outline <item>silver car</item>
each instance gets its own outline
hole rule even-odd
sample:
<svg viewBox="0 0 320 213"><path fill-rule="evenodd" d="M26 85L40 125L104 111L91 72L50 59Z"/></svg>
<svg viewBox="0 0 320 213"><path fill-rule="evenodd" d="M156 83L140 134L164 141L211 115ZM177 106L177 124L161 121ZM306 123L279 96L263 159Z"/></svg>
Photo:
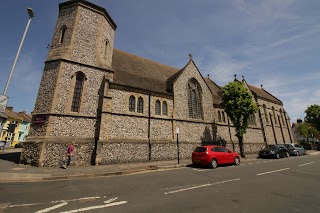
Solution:
<svg viewBox="0 0 320 213"><path fill-rule="evenodd" d="M300 145L299 144L295 144L291 143L293 144L284 144L288 150L290 155L294 155L298 156L300 155L304 155L306 154L306 150Z"/></svg>

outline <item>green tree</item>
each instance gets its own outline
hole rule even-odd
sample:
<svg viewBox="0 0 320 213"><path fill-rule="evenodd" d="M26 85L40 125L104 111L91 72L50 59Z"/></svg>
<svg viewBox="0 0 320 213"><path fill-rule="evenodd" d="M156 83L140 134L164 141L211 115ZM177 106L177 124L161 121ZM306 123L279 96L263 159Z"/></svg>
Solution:
<svg viewBox="0 0 320 213"><path fill-rule="evenodd" d="M312 124L319 132L320 130L320 106L315 104L310 106L305 110L306 115L305 120L306 122Z"/></svg>
<svg viewBox="0 0 320 213"><path fill-rule="evenodd" d="M225 109L225 111L230 119L233 123L235 127L236 131L236 135L238 139L240 150L241 157L245 157L243 146L243 136L246 132L246 130L249 124L249 116L254 113L258 111L258 108L254 101L252 96L248 89L244 85L236 79L234 81L227 84L226 86L222 87L222 105Z"/></svg>
<svg viewBox="0 0 320 213"><path fill-rule="evenodd" d="M319 133L319 131L311 124L307 122L302 122L304 123L299 124L295 130L296 133L300 136L301 136L305 138L309 138L310 137L312 138L318 135Z"/></svg>

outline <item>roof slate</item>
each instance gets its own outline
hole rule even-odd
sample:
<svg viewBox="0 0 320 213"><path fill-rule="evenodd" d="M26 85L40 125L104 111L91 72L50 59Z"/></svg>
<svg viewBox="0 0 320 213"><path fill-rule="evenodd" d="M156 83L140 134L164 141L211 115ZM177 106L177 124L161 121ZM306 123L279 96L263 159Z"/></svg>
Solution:
<svg viewBox="0 0 320 213"><path fill-rule="evenodd" d="M114 75L114 83L128 86L147 90L161 93L168 94L166 86L167 79L179 71L178 69L149 60L120 50L114 49L113 53L112 66L115 70Z"/></svg>
<svg viewBox="0 0 320 213"><path fill-rule="evenodd" d="M179 69L175 68L135 55L116 49L114 49L113 53L112 66L115 71L114 74L114 83L144 90L162 93L163 94L171 94L170 87L172 83L174 83L175 79L178 78L185 68ZM203 78L207 84L212 93L214 105L220 105L222 102L222 96L221 87L219 86L209 78ZM258 97L262 98L276 103L282 105L282 102L278 99L265 90L248 84L249 89Z"/></svg>

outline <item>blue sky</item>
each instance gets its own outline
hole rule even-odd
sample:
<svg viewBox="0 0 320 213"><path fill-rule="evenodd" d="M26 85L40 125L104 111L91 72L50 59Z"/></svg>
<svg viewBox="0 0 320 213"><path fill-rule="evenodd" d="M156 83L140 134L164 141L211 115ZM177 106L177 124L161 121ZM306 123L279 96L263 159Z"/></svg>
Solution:
<svg viewBox="0 0 320 213"><path fill-rule="evenodd" d="M320 89L319 85L320 75L320 0L267 0L263 1L253 0L163 0L159 1L153 0L91 0L91 2L105 8L118 26L115 36L115 48L119 49L165 64L181 69L188 61L190 52L203 77L210 74L210 78L221 87L234 79L235 73L240 80L243 75L248 83L258 87L262 84L263 88L281 100L292 121L305 116L304 110L311 104L320 104ZM33 8L35 16L32 20L7 92L9 99L8 105L13 106L15 111L25 110L29 113L33 110L41 78L45 60L48 52L47 46L51 41L58 14L58 4L64 0L21 0L17 1L3 0L0 3L2 10L0 14L0 94L4 90L18 47L28 20L27 7Z"/></svg>

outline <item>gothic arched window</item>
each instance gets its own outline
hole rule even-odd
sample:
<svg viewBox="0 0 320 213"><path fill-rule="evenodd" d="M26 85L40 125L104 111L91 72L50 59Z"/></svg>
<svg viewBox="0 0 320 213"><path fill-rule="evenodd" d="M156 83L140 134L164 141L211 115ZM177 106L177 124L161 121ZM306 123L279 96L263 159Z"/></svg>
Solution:
<svg viewBox="0 0 320 213"><path fill-rule="evenodd" d="M65 34L67 29L66 25L63 25L61 28L60 32L60 36L59 43L63 43L65 36Z"/></svg>
<svg viewBox="0 0 320 213"><path fill-rule="evenodd" d="M78 72L76 75L76 79L75 81L73 97L72 101L71 110L73 112L79 112L80 108L82 94L84 82L85 80L85 76L82 72Z"/></svg>
<svg viewBox="0 0 320 213"><path fill-rule="evenodd" d="M158 99L155 103L155 114L157 115L161 115L161 104L159 100Z"/></svg>
<svg viewBox="0 0 320 213"><path fill-rule="evenodd" d="M219 110L218 113L218 122L221 122L221 114Z"/></svg>
<svg viewBox="0 0 320 213"><path fill-rule="evenodd" d="M274 107L272 107L273 116L275 123L276 125L277 123L277 121Z"/></svg>
<svg viewBox="0 0 320 213"><path fill-rule="evenodd" d="M163 116L167 116L168 112L167 111L167 105L166 101L163 101L162 106L162 114Z"/></svg>
<svg viewBox="0 0 320 213"><path fill-rule="evenodd" d="M143 98L141 97L139 97L137 103L137 112L139 113L143 113Z"/></svg>
<svg viewBox="0 0 320 213"><path fill-rule="evenodd" d="M222 120L224 124L226 122L225 115L225 114L222 110Z"/></svg>
<svg viewBox="0 0 320 213"><path fill-rule="evenodd" d="M266 123L269 123L268 114L266 109L266 105L263 105L265 118L266 119Z"/></svg>
<svg viewBox="0 0 320 213"><path fill-rule="evenodd" d="M201 99L201 88L199 84L195 79L191 79L188 83L188 99L189 117L192 118L196 119L200 119L202 118Z"/></svg>
<svg viewBox="0 0 320 213"><path fill-rule="evenodd" d="M135 98L132 94L129 99L129 111L131 112L135 112Z"/></svg>
<svg viewBox="0 0 320 213"><path fill-rule="evenodd" d="M103 53L106 58L108 51L108 44L109 44L108 40L105 40L104 43L104 52Z"/></svg>

